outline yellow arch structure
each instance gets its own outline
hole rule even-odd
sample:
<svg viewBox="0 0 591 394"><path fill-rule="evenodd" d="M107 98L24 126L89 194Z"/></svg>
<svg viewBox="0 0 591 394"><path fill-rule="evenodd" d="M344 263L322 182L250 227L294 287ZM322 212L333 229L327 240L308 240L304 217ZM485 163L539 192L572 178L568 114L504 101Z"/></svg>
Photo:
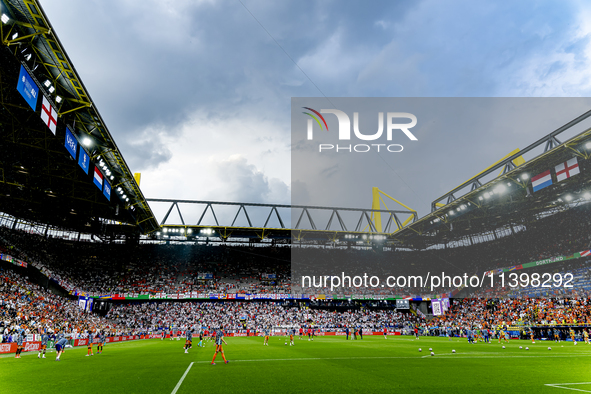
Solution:
<svg viewBox="0 0 591 394"><path fill-rule="evenodd" d="M410 211L410 216L403 222L401 227L394 221L397 227L397 229L393 232L399 231L403 227L407 225L413 218L413 213L416 213L416 211L399 201L380 190L376 187L372 187L372 210L381 210L381 204L383 204L386 210L390 210L382 197L386 197ZM381 212L376 213L372 212L371 217L370 217L375 226L376 230L380 233L384 232L383 231L381 216Z"/></svg>

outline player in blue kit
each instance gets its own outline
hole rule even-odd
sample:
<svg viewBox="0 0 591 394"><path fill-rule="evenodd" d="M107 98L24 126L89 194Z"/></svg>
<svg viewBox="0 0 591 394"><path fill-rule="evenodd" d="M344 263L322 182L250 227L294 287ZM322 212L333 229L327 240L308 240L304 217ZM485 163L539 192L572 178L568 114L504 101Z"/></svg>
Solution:
<svg viewBox="0 0 591 394"><path fill-rule="evenodd" d="M215 342L216 350L215 352L212 360L211 365L216 365L215 363L215 359L219 351L220 352L221 352L222 357L227 365L228 361L225 357L224 352L222 347L222 343L227 345L223 337L224 335L223 331L221 328L216 331L215 336Z"/></svg>
<svg viewBox="0 0 591 394"><path fill-rule="evenodd" d="M93 352L92 348L94 339L94 336L92 330L89 330L88 335L88 351L86 356L93 356Z"/></svg>
<svg viewBox="0 0 591 394"><path fill-rule="evenodd" d="M475 343L474 341L473 334L473 330L469 328L467 328L466 331L466 333L468 341L469 344L473 344Z"/></svg>
<svg viewBox="0 0 591 394"><path fill-rule="evenodd" d="M22 353L24 346L25 335L24 330L21 329L20 332L17 333L16 341L17 345L17 349L16 353L15 358L21 358L20 354Z"/></svg>
<svg viewBox="0 0 591 394"><path fill-rule="evenodd" d="M199 332L199 341L198 345L199 347L203 347L203 337L204 333L202 329L200 329Z"/></svg>
<svg viewBox="0 0 591 394"><path fill-rule="evenodd" d="M192 339L193 329L187 329L186 332L186 342L184 347L186 355L187 353L188 355L188 351L192 344Z"/></svg>
<svg viewBox="0 0 591 394"><path fill-rule="evenodd" d="M41 343L38 355L38 359L39 357L40 359L42 354L42 358L47 358L45 357L47 346L47 344L49 340L49 334L48 336L45 332L41 337Z"/></svg>
<svg viewBox="0 0 591 394"><path fill-rule="evenodd" d="M106 336L105 332L99 332L97 335L98 340L97 347L97 354L102 354L103 350L104 343L106 342Z"/></svg>
<svg viewBox="0 0 591 394"><path fill-rule="evenodd" d="M268 346L269 336L270 331L268 327L264 329L264 345Z"/></svg>
<svg viewBox="0 0 591 394"><path fill-rule="evenodd" d="M66 345L68 341L67 340L65 337L61 337L55 344L56 354L56 361L60 361L60 357L63 352L64 352L65 348Z"/></svg>

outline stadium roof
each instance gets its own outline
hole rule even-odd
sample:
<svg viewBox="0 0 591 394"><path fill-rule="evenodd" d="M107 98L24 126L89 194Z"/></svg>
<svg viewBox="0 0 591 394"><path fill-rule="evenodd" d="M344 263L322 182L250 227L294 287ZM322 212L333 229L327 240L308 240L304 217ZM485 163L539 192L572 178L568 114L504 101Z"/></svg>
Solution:
<svg viewBox="0 0 591 394"><path fill-rule="evenodd" d="M0 0L2 17L0 32L2 43L0 54L0 83L1 95L0 122L2 135L0 141L0 202L1 210L19 218L88 233L103 234L110 231L114 233L149 233L158 229L158 224L112 136L43 10L37 0ZM38 88L38 99L33 109L17 88L21 67L27 72ZM43 96L57 113L57 129L53 134L41 117ZM110 199L92 182L96 165L113 190ZM71 131L80 148L78 155L74 158L65 147L66 127ZM82 152L82 144L90 159L88 174L77 164Z"/></svg>
<svg viewBox="0 0 591 394"><path fill-rule="evenodd" d="M590 110L520 151L508 157L442 196L433 201L431 213L392 235L393 239L399 244L417 248L423 248L438 244L445 244L451 241L463 239L471 242L470 238L488 233L497 238L496 230L504 228L511 232L518 231L520 227L546 216L568 209L574 206L591 203L591 129L586 130L562 143L558 138L561 134L591 116ZM559 180L557 176L558 168L568 161L575 159L576 167L569 178ZM535 191L532 185L532 179L547 172L548 185ZM529 152L535 156L522 164L516 165L517 159ZM500 175L493 175L500 170Z"/></svg>
<svg viewBox="0 0 591 394"><path fill-rule="evenodd" d="M157 230L167 230L159 225L106 125L37 0L0 0L1 9L0 34L2 41L0 77L0 210L16 217L35 222L98 235L153 234L156 239ZM591 116L591 111L571 121L517 153L505 159L432 202L432 213L403 227L396 215L406 212L383 211L395 225L383 230L389 234L386 243L419 249L490 232L502 228L513 229L576 204L587 203L591 192L589 159L591 132L587 130L563 143L558 138L563 131ZM295 207L267 204L263 207L270 210L264 225L252 225L247 212L259 204L169 200L160 201L172 204L161 225L174 226L165 222L169 214L176 207L185 232L192 227L196 233L213 228L226 239L231 237L297 239L305 232L310 240L357 242L364 232L378 232L367 219L377 211L358 209L360 217L352 216L352 225L339 216L348 208L301 207L301 213L294 216ZM39 90L39 98L32 109L17 87L22 68L28 73ZM554 166L577 157L580 175L557 182ZM205 208L197 224L186 224L179 207L181 203L202 204ZM42 119L42 96L57 111L55 136ZM237 210L230 223L218 223L213 206L233 204ZM551 172L552 185L536 192L532 190L531 178L548 170ZM93 182L95 167L105 176L113 190L110 199ZM66 129L70 130L80 148L74 158L65 147ZM289 208L296 224L291 229L285 227L277 208ZM86 174L78 164L84 141L90 141L84 148L91 162ZM319 208L324 211L328 225L316 226L311 215ZM209 206L216 222L200 223ZM518 160L523 153L542 150L524 163ZM249 223L240 227L235 223L242 211ZM298 228L300 221L305 215L309 220L308 228ZM269 227L269 219L276 216L280 226Z"/></svg>

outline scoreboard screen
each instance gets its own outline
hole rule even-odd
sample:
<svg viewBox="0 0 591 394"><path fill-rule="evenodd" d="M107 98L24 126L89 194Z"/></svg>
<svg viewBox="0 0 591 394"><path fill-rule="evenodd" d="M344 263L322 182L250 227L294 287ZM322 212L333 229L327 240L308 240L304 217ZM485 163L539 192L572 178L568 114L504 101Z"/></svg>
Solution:
<svg viewBox="0 0 591 394"><path fill-rule="evenodd" d="M399 299L397 299L396 302L396 309L410 309L409 300Z"/></svg>

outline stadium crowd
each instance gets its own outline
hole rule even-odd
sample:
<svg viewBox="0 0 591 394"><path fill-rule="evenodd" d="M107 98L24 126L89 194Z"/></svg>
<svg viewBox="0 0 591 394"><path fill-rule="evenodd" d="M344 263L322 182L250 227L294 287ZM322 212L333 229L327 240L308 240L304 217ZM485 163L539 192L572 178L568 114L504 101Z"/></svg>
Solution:
<svg viewBox="0 0 591 394"><path fill-rule="evenodd" d="M128 332L129 328L121 325L117 325L96 314L83 311L79 306L77 301L68 299L54 294L29 281L20 275L8 269L0 269L0 334L5 342L10 342L15 333L23 329L26 334L54 333L61 332L73 338L83 337L90 330L99 330L111 333Z"/></svg>
<svg viewBox="0 0 591 394"><path fill-rule="evenodd" d="M291 263L296 274L340 275L344 269L348 275L360 275L371 269L378 277L401 274L420 275L427 271L444 271L448 274L477 274L487 271L589 250L591 246L591 221L587 220L587 207L573 209L512 229L510 233L488 241L463 246L421 251L347 248L307 248L197 245L107 244L56 239L0 226L0 252L24 260L68 291L79 290L96 295L110 294L245 293L252 294L331 293L327 286L315 287L299 293L292 288ZM466 289L452 300L450 309L442 316L427 319L418 311L400 313L390 304L377 308L359 303L346 307L323 308L313 303L259 301L237 302L218 301L150 302L114 303L105 317L82 311L75 300L58 296L9 269L0 269L0 334L6 342L16 330L23 329L30 333L60 331L74 337L83 335L90 330L104 330L115 333L137 333L173 327L224 327L228 330L259 330L263 327L289 327L312 325L320 330L342 330L346 327L361 327L368 330L378 330L382 327L402 329L418 325L426 332L436 332L450 328L458 332L465 327L489 328L501 324L516 326L544 326L591 325L591 259L587 257L536 267L537 272L572 273L576 287L570 290L559 288L545 289L528 287L502 288L498 285L471 293ZM375 289L374 294L413 295L416 289ZM339 294L354 294L356 289L340 290ZM265 273L275 275L270 281Z"/></svg>
<svg viewBox="0 0 591 394"><path fill-rule="evenodd" d="M178 327L182 329L196 326L215 327L222 326L231 332L246 330L254 331L266 327L298 327L311 325L322 331L341 331L346 327L359 327L370 330L379 330L384 327L401 328L410 324L421 323L423 319L414 314L398 312L394 309L382 310L372 310L365 308L359 308L341 311L325 309L314 309L300 305L287 305L282 302L152 302L148 303L133 303L114 305L106 316L114 322L141 330L154 331L164 327Z"/></svg>
<svg viewBox="0 0 591 394"><path fill-rule="evenodd" d="M288 328L311 327L319 331L343 331L347 328L360 328L366 331L380 331L384 328L410 333L415 326L422 335L462 335L466 329L495 329L500 326L529 327L574 327L591 326L591 298L516 298L508 299L486 298L466 298L452 299L449 310L443 315L427 319L422 313L396 310L392 304L385 303L380 307L359 302L321 303L274 301L151 302L113 303L105 317L82 310L77 301L53 294L28 280L10 269L0 269L0 334L4 342L13 341L17 332L24 329L26 334L61 332L69 338L85 338L89 331L101 331L113 335L149 333L156 333L173 328L179 330L222 327L228 332L259 332L264 329L282 330Z"/></svg>
<svg viewBox="0 0 591 394"><path fill-rule="evenodd" d="M314 293L355 293L356 288L342 289L332 292L329 287L322 285L308 289L292 286L292 268L294 277L322 275L362 275L368 271L383 281L390 275L421 275L427 272L445 271L449 276L463 273L479 275L485 271L583 251L591 247L591 221L586 220L588 207L580 207L521 226L516 226L508 235L472 245L420 251L398 250L381 251L350 248L304 248L280 246L254 247L250 246L170 245L141 244L137 245L107 244L56 239L0 226L0 241L18 258L28 261L69 290L74 289L95 295L124 294L185 293L196 292L265 294ZM406 296L419 294L420 288L364 288L365 293L380 295L396 294ZM439 288L439 293L450 292L454 287ZM264 274L275 274L275 280L266 280ZM203 279L203 273L211 274L211 279ZM479 294L490 297L496 294Z"/></svg>
<svg viewBox="0 0 591 394"><path fill-rule="evenodd" d="M480 327L494 327L500 324L504 324L512 326L530 326L581 325L591 325L591 299L587 298L570 299L566 298L553 298L523 299L519 298L503 299L469 298L453 300L449 311L444 315L434 318L430 324L437 325L444 325L463 326L476 325Z"/></svg>

